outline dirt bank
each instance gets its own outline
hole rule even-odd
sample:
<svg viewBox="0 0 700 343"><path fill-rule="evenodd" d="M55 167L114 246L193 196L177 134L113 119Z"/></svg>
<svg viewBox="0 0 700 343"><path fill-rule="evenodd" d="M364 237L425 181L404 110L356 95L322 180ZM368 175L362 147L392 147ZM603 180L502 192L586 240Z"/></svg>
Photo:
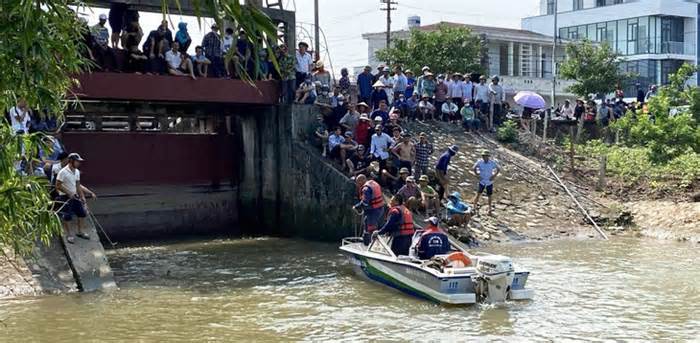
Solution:
<svg viewBox="0 0 700 343"><path fill-rule="evenodd" d="M485 208L474 218L468 229L481 241L505 242L515 240L538 240L571 237L597 237L593 227L584 223L582 214L566 193L559 186L547 179L552 177L547 170L537 163L504 148L485 137L475 134L466 133L459 128L442 123L426 124L417 122L408 124L405 128L414 133L427 132L436 149L430 161L434 164L441 153L450 145L457 144L460 148L460 153L453 158L449 174L453 190L459 191L465 200L471 203L479 181L472 171L473 164L479 159L482 150L489 149L501 168L501 174L496 180L494 190L494 216L487 215ZM581 203L586 209L595 213L601 213L605 209L593 202L581 198ZM481 205L485 205L484 198Z"/></svg>
<svg viewBox="0 0 700 343"><path fill-rule="evenodd" d="M652 201L639 201L624 203L625 208L629 209L632 213L634 217L634 223L639 231L642 235L662 239L672 239L682 241L688 241L694 243L700 243L700 203L678 202L656 200Z"/></svg>
<svg viewBox="0 0 700 343"><path fill-rule="evenodd" d="M459 191L466 200L471 202L479 181L471 170L483 149L489 149L503 171L495 183L494 196L494 215L490 217L484 209L475 217L466 230L458 230L463 234L469 233L481 241L500 242L565 238L598 238L598 234L569 196L546 168L543 160L524 156L497 143L488 135L466 133L459 128L443 123L426 123L417 122L404 125L412 133L427 132L436 149L430 163L435 163L440 154L452 144L459 144L460 152L453 160L449 175L453 189ZM700 205L687 203L643 202L625 203L594 190L594 185L578 182L577 176L562 169L556 171L581 204L609 235L646 235L654 237L698 241L700 229ZM662 216L658 213L668 213Z"/></svg>

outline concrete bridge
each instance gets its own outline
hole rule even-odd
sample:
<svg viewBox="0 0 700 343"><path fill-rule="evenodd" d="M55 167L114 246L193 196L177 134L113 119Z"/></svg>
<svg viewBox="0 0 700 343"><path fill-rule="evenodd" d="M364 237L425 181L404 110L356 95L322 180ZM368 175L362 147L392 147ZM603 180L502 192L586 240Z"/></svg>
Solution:
<svg viewBox="0 0 700 343"><path fill-rule="evenodd" d="M117 240L159 238L172 234L200 234L218 232L237 234L266 234L334 240L352 231L352 223L345 208L337 205L353 202L354 186L340 173L320 159L320 154L306 146L305 138L316 117L313 107L280 105L277 84L272 81L258 82L253 86L242 81L204 78L195 81L180 77L103 73L80 76L82 103L66 113L67 125L62 139L69 150L79 152L87 160L82 167L82 182L95 190L99 198L89 205L107 233Z"/></svg>

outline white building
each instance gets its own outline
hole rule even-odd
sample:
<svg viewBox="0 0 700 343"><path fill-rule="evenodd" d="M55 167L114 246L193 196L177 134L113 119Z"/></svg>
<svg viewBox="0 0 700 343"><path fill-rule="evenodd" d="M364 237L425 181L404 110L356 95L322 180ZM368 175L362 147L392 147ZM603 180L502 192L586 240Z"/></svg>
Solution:
<svg viewBox="0 0 700 343"><path fill-rule="evenodd" d="M436 30L439 25L458 26L471 29L473 34L481 37L485 41L488 51L487 68L489 75L499 75L506 92L512 96L516 92L522 90L529 90L537 92L548 98L551 93L552 85L552 53L553 37L542 34L525 30L444 22L422 26L412 26L416 21L410 21L416 17L410 17L409 22L410 29L392 32L392 39L408 39L411 29L429 31ZM362 37L368 41L368 64L374 69L383 62L377 60L375 55L377 51L386 47L386 32L366 33ZM563 80L557 82L557 97L572 97L573 95L566 92L565 88L570 85L570 81ZM563 47L556 52L558 56L563 55ZM355 72L361 71L361 66Z"/></svg>
<svg viewBox="0 0 700 343"><path fill-rule="evenodd" d="M554 9L557 8L557 33L559 38L573 40L586 38L598 42L607 42L623 56L622 68L626 71L638 75L635 81L646 87L651 84L663 84L668 82L668 75L674 72L684 63L698 64L698 43L700 36L698 29L700 6L697 0L540 0L540 15L523 19L521 28L547 35L554 35ZM625 94L636 94L633 81L625 91ZM697 76L693 82L697 84Z"/></svg>

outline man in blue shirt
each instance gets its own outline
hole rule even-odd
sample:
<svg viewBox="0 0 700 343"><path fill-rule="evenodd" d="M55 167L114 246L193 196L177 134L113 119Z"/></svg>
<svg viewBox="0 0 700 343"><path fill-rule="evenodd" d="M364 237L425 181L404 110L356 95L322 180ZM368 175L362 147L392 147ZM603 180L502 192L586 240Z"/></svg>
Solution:
<svg viewBox="0 0 700 343"><path fill-rule="evenodd" d="M435 167L437 177L438 181L441 186L438 191L440 200L443 198L444 194L448 193L449 183L449 179L447 175L448 168L452 157L457 153L459 149L457 145L452 145L442 154L437 163Z"/></svg>
<svg viewBox="0 0 700 343"><path fill-rule="evenodd" d="M396 256L404 255L408 257L414 233L413 214L404 205L404 200L403 196L397 194L392 197L390 201L391 208L389 209L386 222L380 230L373 233L373 236L383 234L388 234L392 236L391 249Z"/></svg>
<svg viewBox="0 0 700 343"><path fill-rule="evenodd" d="M342 131L340 127L335 127L333 134L330 135L328 139L328 148L330 152L330 158L334 159L336 158L340 159L340 152L341 148L340 146L345 140L342 134Z"/></svg>
<svg viewBox="0 0 700 343"><path fill-rule="evenodd" d="M416 80L412 71L410 70L406 70L405 73L407 81L406 89L405 92L405 96L407 99L412 97L414 93L414 88L416 81Z"/></svg>
<svg viewBox="0 0 700 343"><path fill-rule="evenodd" d="M438 227L439 223L439 219L436 217L431 217L425 221L428 225L421 235L415 247L418 258L422 260L426 260L430 259L436 255L443 255L449 253L450 249L450 244L448 236Z"/></svg>
<svg viewBox="0 0 700 343"><path fill-rule="evenodd" d="M359 102L370 103L370 98L372 91L372 87L373 81L372 83L373 76L371 73L371 66L365 66L364 71L357 76L357 85L359 93Z"/></svg>
<svg viewBox="0 0 700 343"><path fill-rule="evenodd" d="M473 168L474 172L479 178L478 190L473 202L474 206L478 209L479 200L480 196L485 190L488 198L489 215L492 215L492 204L493 182L500 172L500 169L498 165L495 161L490 159L490 153L487 149L482 152L482 159L476 162Z"/></svg>
<svg viewBox="0 0 700 343"><path fill-rule="evenodd" d="M389 120L388 104L383 100L378 103L378 108L373 111L370 116L370 118L382 117L382 122L380 123L375 123L377 124L386 125Z"/></svg>

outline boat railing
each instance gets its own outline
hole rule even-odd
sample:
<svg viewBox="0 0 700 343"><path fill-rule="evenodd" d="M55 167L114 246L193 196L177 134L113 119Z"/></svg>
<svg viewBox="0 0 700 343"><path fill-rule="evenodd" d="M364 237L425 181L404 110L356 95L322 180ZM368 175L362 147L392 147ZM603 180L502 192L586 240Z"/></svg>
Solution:
<svg viewBox="0 0 700 343"><path fill-rule="evenodd" d="M363 242L363 238L361 237L346 237L341 240L341 246L349 245L350 244L359 243Z"/></svg>

